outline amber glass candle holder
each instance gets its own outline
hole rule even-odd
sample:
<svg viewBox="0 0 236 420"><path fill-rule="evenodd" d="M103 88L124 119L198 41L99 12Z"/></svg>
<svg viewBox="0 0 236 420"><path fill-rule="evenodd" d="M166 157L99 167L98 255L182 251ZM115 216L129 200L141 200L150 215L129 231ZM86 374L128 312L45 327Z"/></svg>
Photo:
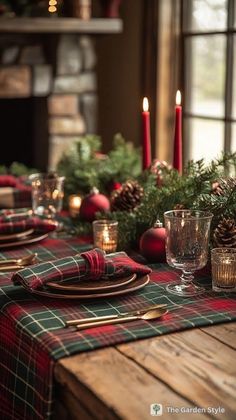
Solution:
<svg viewBox="0 0 236 420"><path fill-rule="evenodd" d="M211 250L212 279L212 287L214 291L236 292L236 248L216 248Z"/></svg>
<svg viewBox="0 0 236 420"><path fill-rule="evenodd" d="M94 246L99 248L106 252L106 253L110 253L115 252L117 248L118 226L118 222L116 221L107 220L103 219L105 220L97 220L93 222L93 230Z"/></svg>

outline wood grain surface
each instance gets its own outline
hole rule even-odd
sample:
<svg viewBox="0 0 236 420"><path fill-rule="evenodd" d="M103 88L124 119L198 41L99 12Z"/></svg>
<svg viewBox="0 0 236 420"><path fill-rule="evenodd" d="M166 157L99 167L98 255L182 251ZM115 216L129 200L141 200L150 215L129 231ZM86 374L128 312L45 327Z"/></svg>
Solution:
<svg viewBox="0 0 236 420"><path fill-rule="evenodd" d="M165 407L220 407L225 409L225 413L201 413L194 416L198 419L215 418L235 419L236 409L236 383L235 379L236 367L235 359L236 337L236 323L229 323L200 329L194 329L107 348L91 352L84 353L60 360L55 367L55 376L58 388L57 405L59 400L63 407L68 419L76 420L105 419L145 420L150 418L150 403L160 403ZM187 413L172 413L164 412L164 419L189 419L195 415Z"/></svg>

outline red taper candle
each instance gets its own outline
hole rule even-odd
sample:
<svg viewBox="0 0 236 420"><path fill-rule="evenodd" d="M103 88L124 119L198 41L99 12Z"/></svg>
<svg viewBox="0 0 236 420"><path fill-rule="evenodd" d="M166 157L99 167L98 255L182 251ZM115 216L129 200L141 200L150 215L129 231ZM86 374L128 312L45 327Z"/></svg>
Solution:
<svg viewBox="0 0 236 420"><path fill-rule="evenodd" d="M178 170L179 173L182 174L182 113L181 98L181 94L179 90L178 90L176 94L176 98L175 117L175 123L174 144L174 152L173 163L173 167Z"/></svg>
<svg viewBox="0 0 236 420"><path fill-rule="evenodd" d="M150 119L149 106L148 99L144 96L143 103L142 121L143 133L143 157L142 162L143 170L147 169L151 164L151 146L150 125Z"/></svg>

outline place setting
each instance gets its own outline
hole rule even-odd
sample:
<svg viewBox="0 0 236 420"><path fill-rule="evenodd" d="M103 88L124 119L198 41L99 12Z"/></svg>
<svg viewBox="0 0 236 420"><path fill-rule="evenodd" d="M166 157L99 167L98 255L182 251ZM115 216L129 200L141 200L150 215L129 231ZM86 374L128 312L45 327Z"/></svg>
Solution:
<svg viewBox="0 0 236 420"><path fill-rule="evenodd" d="M57 229L58 223L52 220L43 220L38 217L34 216L25 215L21 220L17 220L17 217L13 217L7 216L5 219L3 215L1 218L0 225L0 249L5 249L27 245L29 245L43 240L47 238L50 232L52 232Z"/></svg>
<svg viewBox="0 0 236 420"><path fill-rule="evenodd" d="M31 174L28 179L31 185L32 208L4 209L0 211L0 249L7 249L37 243L47 238L49 234L58 230L61 224L57 220L57 216L62 208L64 189L64 177L59 176L53 172L43 173Z"/></svg>
<svg viewBox="0 0 236 420"><path fill-rule="evenodd" d="M110 298L126 294L140 290L148 284L150 280L149 275L152 272L150 268L134 261L124 252L106 254L101 248L94 248L91 250L74 256L70 256L56 260L43 262L23 269L13 274L12 280L15 285L19 284L32 294L57 299L93 299Z"/></svg>

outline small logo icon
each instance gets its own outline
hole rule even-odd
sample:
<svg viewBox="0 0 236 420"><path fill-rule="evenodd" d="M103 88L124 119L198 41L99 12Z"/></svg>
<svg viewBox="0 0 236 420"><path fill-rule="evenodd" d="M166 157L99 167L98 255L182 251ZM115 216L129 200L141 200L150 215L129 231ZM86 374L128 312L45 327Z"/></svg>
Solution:
<svg viewBox="0 0 236 420"><path fill-rule="evenodd" d="M162 404L156 403L150 405L150 414L153 416L161 416L163 413L163 409Z"/></svg>

